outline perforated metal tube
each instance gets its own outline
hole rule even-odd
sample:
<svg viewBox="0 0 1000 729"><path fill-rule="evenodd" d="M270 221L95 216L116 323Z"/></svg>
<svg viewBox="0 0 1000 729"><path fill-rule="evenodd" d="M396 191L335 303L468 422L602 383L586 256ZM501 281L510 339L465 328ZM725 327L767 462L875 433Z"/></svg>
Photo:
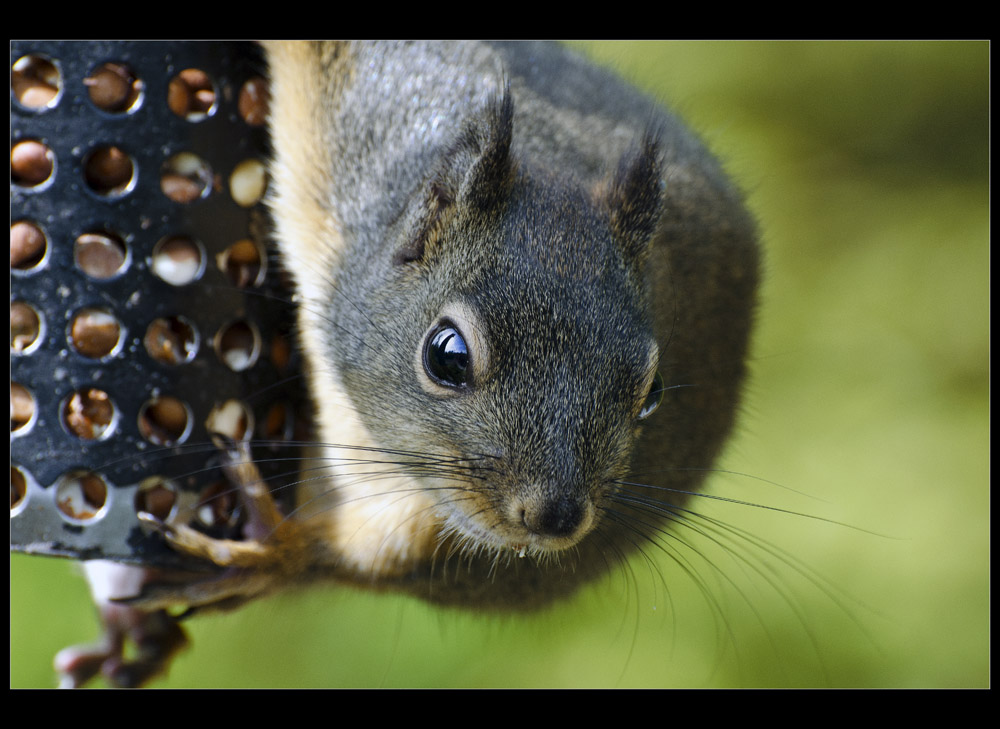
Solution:
<svg viewBox="0 0 1000 729"><path fill-rule="evenodd" d="M293 311L267 238L266 216L261 200L266 183L266 85L260 51L251 43L90 42L14 43L11 47L11 549L35 553L176 567L181 561L158 536L141 527L136 515L140 509L220 535L237 535L239 519L231 486L223 480L211 430L252 441L264 474L278 484L292 480L295 452L280 445L295 434L302 398L297 358L289 341Z"/></svg>

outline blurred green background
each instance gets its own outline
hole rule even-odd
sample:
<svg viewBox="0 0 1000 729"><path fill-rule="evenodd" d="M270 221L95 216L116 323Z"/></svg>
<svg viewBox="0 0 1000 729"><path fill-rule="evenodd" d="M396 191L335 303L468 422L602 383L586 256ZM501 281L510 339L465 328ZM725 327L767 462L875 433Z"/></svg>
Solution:
<svg viewBox="0 0 1000 729"><path fill-rule="evenodd" d="M985 42L643 42L579 44L589 53L672 105L706 140L744 190L760 224L766 254L766 272L747 405L737 434L708 493L814 515L822 520L724 502L699 502L699 509L733 528L697 539L703 558L688 554L701 585L660 554L654 568L640 559L568 604L534 617L499 620L435 610L408 599L328 588L275 598L229 615L204 617L188 623L193 643L157 687L521 686L578 687L782 686L971 687L989 686L989 505L988 407L989 227L989 45ZM95 638L97 627L85 585L68 561L11 556L11 686L54 686L50 659L59 648Z"/></svg>

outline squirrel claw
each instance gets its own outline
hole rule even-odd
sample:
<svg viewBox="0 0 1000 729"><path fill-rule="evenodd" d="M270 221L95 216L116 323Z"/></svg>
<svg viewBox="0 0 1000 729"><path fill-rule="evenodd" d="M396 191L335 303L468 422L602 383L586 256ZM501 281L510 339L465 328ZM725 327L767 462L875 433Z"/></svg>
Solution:
<svg viewBox="0 0 1000 729"><path fill-rule="evenodd" d="M173 527L169 524L149 512L139 511L137 515L138 520L143 524L157 532L166 536L173 532Z"/></svg>

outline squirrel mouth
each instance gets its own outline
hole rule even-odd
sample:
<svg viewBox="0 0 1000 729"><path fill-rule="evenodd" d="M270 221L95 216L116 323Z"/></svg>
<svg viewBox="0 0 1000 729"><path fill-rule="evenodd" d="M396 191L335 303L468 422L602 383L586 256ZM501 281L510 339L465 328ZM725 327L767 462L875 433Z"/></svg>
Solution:
<svg viewBox="0 0 1000 729"><path fill-rule="evenodd" d="M575 535L557 537L535 534L524 528L510 529L503 525L498 528L489 528L474 518L460 512L454 512L448 515L443 526L443 533L453 538L460 547L472 551L482 551L513 554L518 558L524 558L528 556L552 556L576 546L589 529L579 529Z"/></svg>

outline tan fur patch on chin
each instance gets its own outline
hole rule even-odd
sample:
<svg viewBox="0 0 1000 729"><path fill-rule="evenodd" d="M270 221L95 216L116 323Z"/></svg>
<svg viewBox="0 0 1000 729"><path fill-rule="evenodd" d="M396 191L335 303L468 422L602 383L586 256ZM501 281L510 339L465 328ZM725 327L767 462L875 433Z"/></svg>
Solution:
<svg viewBox="0 0 1000 729"><path fill-rule="evenodd" d="M312 392L321 394L323 401L317 412L317 452L314 464L305 472L298 496L301 513L311 522L320 522L329 550L328 559L340 568L346 568L368 576L395 576L430 558L438 542L439 524L435 517L434 504L417 480L396 474L398 467L374 462L381 459L378 453L365 449L376 449L378 445L358 416L348 396L327 363L322 370L310 363ZM317 342L303 341L307 356L316 350Z"/></svg>

